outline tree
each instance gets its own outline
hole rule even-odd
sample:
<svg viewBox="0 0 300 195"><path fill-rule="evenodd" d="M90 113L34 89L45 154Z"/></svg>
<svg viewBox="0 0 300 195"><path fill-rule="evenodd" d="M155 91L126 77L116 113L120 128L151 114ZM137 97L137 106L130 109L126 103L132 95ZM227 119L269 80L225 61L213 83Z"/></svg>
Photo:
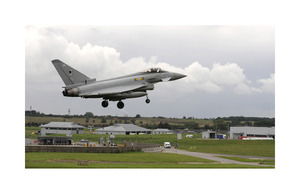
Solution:
<svg viewBox="0 0 300 195"><path fill-rule="evenodd" d="M199 124L195 122L187 122L185 123L184 124L185 128L192 129L199 129Z"/></svg>
<svg viewBox="0 0 300 195"><path fill-rule="evenodd" d="M275 119L267 119L259 121L258 121L254 123L254 126L265 127L270 127L275 126Z"/></svg>
<svg viewBox="0 0 300 195"><path fill-rule="evenodd" d="M217 118L217 119L213 121L215 130L228 130L228 125L225 121L225 120L221 118Z"/></svg>
<svg viewBox="0 0 300 195"><path fill-rule="evenodd" d="M137 118L141 118L141 116L142 115L138 114L134 117Z"/></svg>
<svg viewBox="0 0 300 195"><path fill-rule="evenodd" d="M160 122L157 126L159 128L165 128L170 129L170 125L169 124L165 122L165 123Z"/></svg>
<svg viewBox="0 0 300 195"><path fill-rule="evenodd" d="M86 112L84 115L84 117L89 118L94 117L94 114L91 112Z"/></svg>
<svg viewBox="0 0 300 195"><path fill-rule="evenodd" d="M88 123L90 118L94 116L92 112L86 112L84 116L86 119L86 123Z"/></svg>

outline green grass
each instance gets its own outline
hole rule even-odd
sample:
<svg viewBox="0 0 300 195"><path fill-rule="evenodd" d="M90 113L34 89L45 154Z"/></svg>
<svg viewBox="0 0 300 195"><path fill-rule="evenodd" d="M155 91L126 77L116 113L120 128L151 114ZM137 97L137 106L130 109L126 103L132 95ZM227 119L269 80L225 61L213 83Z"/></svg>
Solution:
<svg viewBox="0 0 300 195"><path fill-rule="evenodd" d="M112 164L106 163L104 164L90 163L84 166L79 165L76 163L35 163L29 162L31 163L26 163L26 168L165 168L172 168L170 169L177 168L231 168L229 169L236 168L275 168L273 167L260 166L248 165L228 164L169 164L171 163L167 164L162 163L158 164L128 164L124 163L120 164Z"/></svg>
<svg viewBox="0 0 300 195"><path fill-rule="evenodd" d="M28 168L270 168L266 167L248 165L226 164L217 164L213 161L184 155L164 153L140 153L136 152L132 153L119 153L115 154L97 153L39 153L25 153L25 167Z"/></svg>
<svg viewBox="0 0 300 195"><path fill-rule="evenodd" d="M187 144L180 144L183 146L179 148L181 149L196 152L212 153L221 154L247 155L259 156L274 157L275 155L275 141L273 140L253 140L249 141L243 140L197 140L195 141L190 142Z"/></svg>
<svg viewBox="0 0 300 195"><path fill-rule="evenodd" d="M275 160L269 159L260 159L244 158L237 157L221 156L217 156L219 157L232 160L243 162L257 162L261 164L271 165L275 165Z"/></svg>
<svg viewBox="0 0 300 195"><path fill-rule="evenodd" d="M35 153L25 153L25 161L28 162L40 161L38 162L61 161L67 160L72 161L86 161L109 162L120 162L127 163L125 162L136 163L169 163L192 162L204 162L206 163L215 162L210 160L199 158L184 155L164 153L144 153L140 152L122 153L61 153L51 152L47 153L41 152Z"/></svg>

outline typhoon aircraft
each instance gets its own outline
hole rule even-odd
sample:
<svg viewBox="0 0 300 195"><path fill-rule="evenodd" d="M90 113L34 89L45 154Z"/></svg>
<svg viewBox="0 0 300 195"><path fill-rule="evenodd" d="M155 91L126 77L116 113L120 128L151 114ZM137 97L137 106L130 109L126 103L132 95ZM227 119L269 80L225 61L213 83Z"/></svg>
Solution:
<svg viewBox="0 0 300 195"><path fill-rule="evenodd" d="M146 96L146 103L151 103L148 97L147 90L153 90L156 83L176 80L187 76L182 74L171 72L165 71L159 68L151 68L144 71L128 75L105 80L98 81L94 78L92 79L81 73L75 69L61 61L57 59L51 61L65 84L64 91L62 92L64 96L72 97L93 98L103 98L102 107L108 107L108 101L119 101L116 106L121 110L124 106L122 100L130 98L136 98Z"/></svg>

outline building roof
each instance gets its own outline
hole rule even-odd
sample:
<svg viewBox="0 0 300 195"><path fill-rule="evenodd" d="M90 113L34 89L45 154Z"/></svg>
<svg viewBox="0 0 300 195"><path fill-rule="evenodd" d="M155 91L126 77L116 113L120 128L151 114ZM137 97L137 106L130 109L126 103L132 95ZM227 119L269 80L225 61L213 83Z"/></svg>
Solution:
<svg viewBox="0 0 300 195"><path fill-rule="evenodd" d="M140 132L151 131L151 130L131 124L116 124L114 125L98 129L95 130L98 131L110 131L123 132L121 131L126 132Z"/></svg>
<svg viewBox="0 0 300 195"><path fill-rule="evenodd" d="M85 127L77 124L78 123L70 122L50 122L50 123L43 125L39 126L41 127L45 127L60 128L83 128Z"/></svg>
<svg viewBox="0 0 300 195"><path fill-rule="evenodd" d="M205 133L216 133L216 131L208 130L207 131L203 131L202 134Z"/></svg>
<svg viewBox="0 0 300 195"><path fill-rule="evenodd" d="M271 135L275 135L275 127L251 127L245 126L247 127L230 127L230 133L243 133L245 132L249 134L256 134L260 135L258 134Z"/></svg>
<svg viewBox="0 0 300 195"><path fill-rule="evenodd" d="M157 130L153 130L153 132L174 132L172 130L166 129L155 129Z"/></svg>

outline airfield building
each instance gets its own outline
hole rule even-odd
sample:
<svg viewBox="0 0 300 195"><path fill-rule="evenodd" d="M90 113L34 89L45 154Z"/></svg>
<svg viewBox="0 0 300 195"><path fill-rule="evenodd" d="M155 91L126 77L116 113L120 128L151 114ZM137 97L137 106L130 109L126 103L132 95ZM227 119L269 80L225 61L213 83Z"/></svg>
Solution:
<svg viewBox="0 0 300 195"><path fill-rule="evenodd" d="M262 137L271 138L275 139L275 127L251 127L245 126L247 127L230 127L230 139L240 139L238 138L242 136L251 137Z"/></svg>
<svg viewBox="0 0 300 195"><path fill-rule="evenodd" d="M71 138L61 137L52 137L46 136L48 137L38 137L38 141L39 145L71 145L72 141L72 139Z"/></svg>
<svg viewBox="0 0 300 195"><path fill-rule="evenodd" d="M66 136L70 136L73 134L83 134L83 131L84 127L73 122L50 122L50 123L43 125L39 126L41 127L41 136L57 134L65 134Z"/></svg>
<svg viewBox="0 0 300 195"><path fill-rule="evenodd" d="M153 130L152 133L153 134L173 134L174 132L174 131L167 129L155 129L157 130Z"/></svg>
<svg viewBox="0 0 300 195"><path fill-rule="evenodd" d="M202 132L202 138L207 139L215 139L216 137L216 131L204 131L206 132Z"/></svg>
<svg viewBox="0 0 300 195"><path fill-rule="evenodd" d="M145 128L140 127L132 124L116 124L114 125L98 129L96 129L96 133L99 134L103 134L118 135L122 135L139 134L151 134L151 130L149 130Z"/></svg>

